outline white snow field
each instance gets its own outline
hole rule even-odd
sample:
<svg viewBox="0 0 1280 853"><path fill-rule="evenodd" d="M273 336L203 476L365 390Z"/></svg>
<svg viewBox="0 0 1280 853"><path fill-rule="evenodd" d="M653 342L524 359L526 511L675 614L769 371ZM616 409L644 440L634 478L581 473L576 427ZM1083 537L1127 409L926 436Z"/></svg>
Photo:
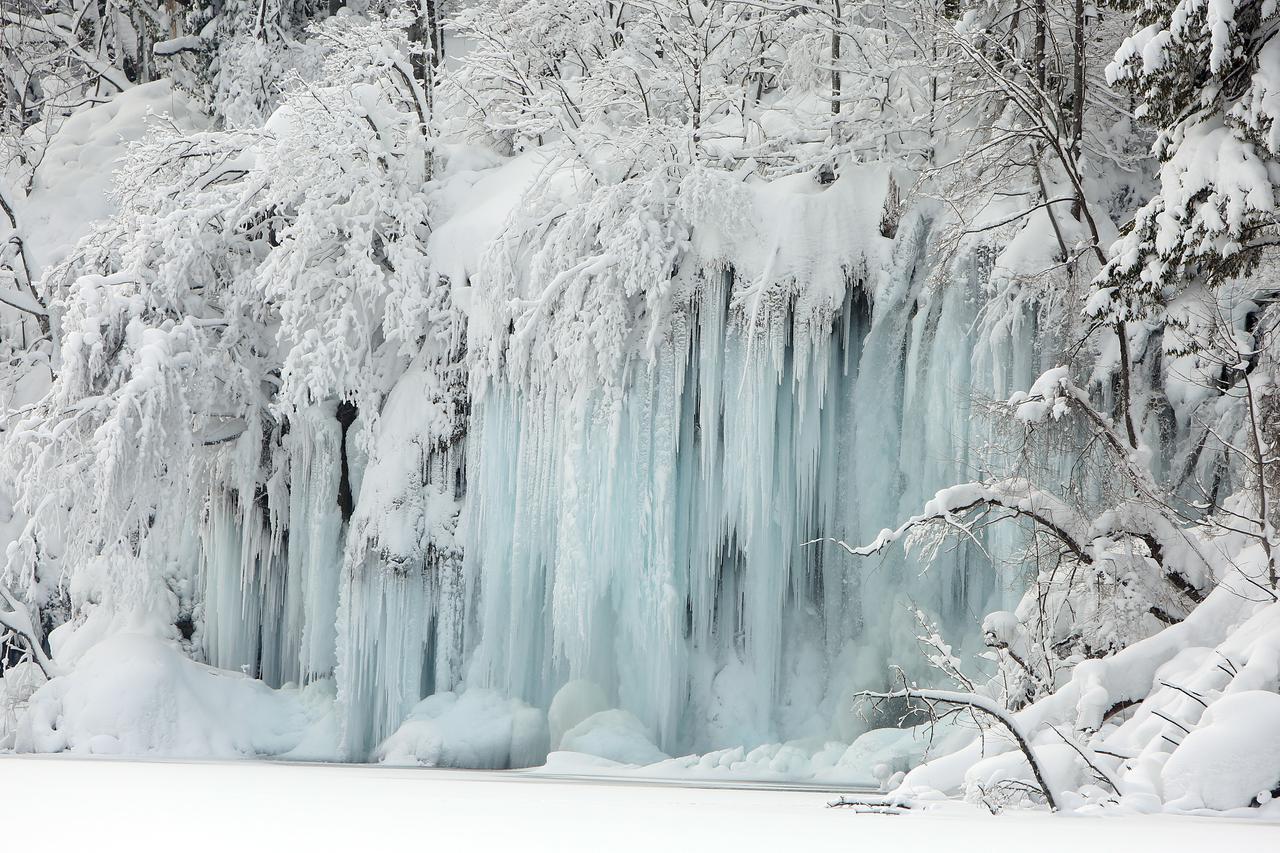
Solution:
<svg viewBox="0 0 1280 853"><path fill-rule="evenodd" d="M1006 844L1033 851L1232 851L1274 851L1280 843L1280 823L1160 815L1086 818L1010 811L996 817L955 801L906 815L870 814L826 806L836 795L818 789L749 787L709 788L619 780L532 777L520 771L477 771L249 762L202 763L2 757L0 763L5 815L25 816L6 823L2 850L20 850L29 841L51 849L224 851L275 850L372 850L463 844L470 850L555 851L707 851L898 850L993 851Z"/></svg>

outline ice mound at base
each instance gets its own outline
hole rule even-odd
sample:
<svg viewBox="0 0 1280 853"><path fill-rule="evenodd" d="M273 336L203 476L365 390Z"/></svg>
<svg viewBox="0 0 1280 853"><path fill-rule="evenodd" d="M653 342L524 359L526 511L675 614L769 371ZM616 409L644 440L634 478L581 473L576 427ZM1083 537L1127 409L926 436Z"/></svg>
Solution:
<svg viewBox="0 0 1280 853"><path fill-rule="evenodd" d="M561 744L534 773L621 776L675 780L793 782L865 787L882 786L939 751L944 752L974 735L971 729L946 719L933 727L871 729L851 743L817 737L761 745L749 750L741 746L669 758L661 754L641 722L627 712L611 709L588 717L564 735Z"/></svg>
<svg viewBox="0 0 1280 853"><path fill-rule="evenodd" d="M541 711L515 699L509 699L492 690L473 688L459 695L451 692L434 694L415 705L402 725L377 748L375 758L378 762L397 765L412 765L490 769L528 767L543 763L548 750L547 720Z"/></svg>
<svg viewBox="0 0 1280 853"><path fill-rule="evenodd" d="M1208 809L1222 810L1250 806L1260 796L1267 801L1280 787L1280 694L1259 690L1250 690L1222 697L1205 710L1198 728L1189 733L1168 759L1160 773L1166 802L1174 809Z"/></svg>
<svg viewBox="0 0 1280 853"><path fill-rule="evenodd" d="M631 713L621 709L611 709L595 713L576 725L564 734L559 746L562 751L583 753L623 764L638 765L648 765L663 761L669 757L654 744L652 734L642 722Z"/></svg>
<svg viewBox="0 0 1280 853"><path fill-rule="evenodd" d="M958 741L973 736L970 730L947 719L939 721L931 730L927 725L910 728L883 728L873 729L859 736L843 753L835 766L841 770L855 770L881 781L897 773L904 773L923 762L933 753L944 752Z"/></svg>
<svg viewBox="0 0 1280 853"><path fill-rule="evenodd" d="M324 757L325 750L315 736L331 723L332 686L324 681L302 689L273 689L240 673L216 669L190 660L173 642L148 635L124 633L103 639L85 653L70 672L49 681L31 695L15 736L15 747L18 752L180 756L187 758L228 758L287 754L306 743L306 758ZM336 753L335 742L327 750L330 756Z"/></svg>
<svg viewBox="0 0 1280 853"><path fill-rule="evenodd" d="M610 709L609 702L603 690L594 682L582 678L567 683L557 691L549 707L548 718L550 733L550 745L552 750L559 749L562 739L567 732L594 714Z"/></svg>

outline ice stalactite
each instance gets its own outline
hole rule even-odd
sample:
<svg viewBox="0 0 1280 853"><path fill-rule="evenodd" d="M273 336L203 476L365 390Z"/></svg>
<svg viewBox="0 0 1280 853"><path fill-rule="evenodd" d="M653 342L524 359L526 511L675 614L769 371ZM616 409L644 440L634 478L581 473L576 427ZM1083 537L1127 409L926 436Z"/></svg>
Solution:
<svg viewBox="0 0 1280 853"><path fill-rule="evenodd" d="M342 523L338 503L342 433L331 404L297 412L275 450L273 476L265 483L256 483L236 473L256 470L252 463L263 450L248 429L229 460L221 460L212 473L200 546L203 587L200 641L207 661L218 667L247 671L276 686L289 682L299 684L332 675L334 666L335 632L341 553Z"/></svg>
<svg viewBox="0 0 1280 853"><path fill-rule="evenodd" d="M292 431L283 439L288 459L289 483L287 565L282 633L286 640L284 680L299 683L331 674L335 664L335 615L337 611L342 527L338 496L341 474L341 444L345 439L333 405L315 407L300 413L291 423Z"/></svg>

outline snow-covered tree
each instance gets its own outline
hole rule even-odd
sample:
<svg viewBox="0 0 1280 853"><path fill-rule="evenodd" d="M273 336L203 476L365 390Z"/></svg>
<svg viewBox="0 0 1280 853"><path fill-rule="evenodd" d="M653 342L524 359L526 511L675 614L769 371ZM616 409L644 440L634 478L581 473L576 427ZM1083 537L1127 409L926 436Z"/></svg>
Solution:
<svg viewBox="0 0 1280 853"><path fill-rule="evenodd" d="M271 122L261 129L188 133L160 122L149 140L133 149L117 180L121 208L44 279L61 324L59 369L50 393L12 429L11 462L34 473L18 490L18 508L29 518L6 573L25 600L40 605L60 592L49 559L69 567L87 566L104 555L126 576L107 579L114 595L126 596L133 585L175 579L191 559L189 529L192 505L217 514L220 501L230 501L245 537L261 529L265 556L281 550L288 512L289 432L305 431L307 411L347 402L362 411L367 432L396 373L432 336L443 339L433 358L448 359L452 339L447 298L427 277L421 246L431 218L424 188L431 169L430 113L409 64L401 23L338 16L314 25L314 36L330 45L319 78L294 82Z"/></svg>

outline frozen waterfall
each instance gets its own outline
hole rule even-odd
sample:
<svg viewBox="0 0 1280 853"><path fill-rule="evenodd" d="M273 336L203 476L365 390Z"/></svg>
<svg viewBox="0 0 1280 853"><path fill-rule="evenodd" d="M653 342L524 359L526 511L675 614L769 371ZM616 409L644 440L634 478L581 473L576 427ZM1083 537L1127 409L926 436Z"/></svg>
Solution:
<svg viewBox="0 0 1280 853"><path fill-rule="evenodd" d="M986 272L976 264L963 265L944 289L926 283L930 220L911 215L874 280L848 280L841 303L817 322L790 307L751 334L732 308L733 272L706 272L694 297L673 313L669 334L650 363L635 364L620 400L586 387L539 394L515 383L496 381L474 405L466 444L465 493L457 537L462 569L419 558L412 568L366 562L349 569L342 616L339 678L351 755L358 758L391 733L418 698L442 689L488 688L546 710L562 684L583 678L601 687L611 705L631 712L652 730L669 755L811 737L851 740L866 726L849 712L851 690L887 680L889 662L916 660L917 606L956 636L971 636L983 613L1017 599L1016 579L998 579L990 561L971 545L948 546L928 564L898 551L870 560L857 560L823 539L868 540L949 483L963 478L985 449L984 420L971 409L975 398L1003 399L1043 368L1029 327L996 337L975 335ZM437 453L423 468L452 490L452 475Z"/></svg>

